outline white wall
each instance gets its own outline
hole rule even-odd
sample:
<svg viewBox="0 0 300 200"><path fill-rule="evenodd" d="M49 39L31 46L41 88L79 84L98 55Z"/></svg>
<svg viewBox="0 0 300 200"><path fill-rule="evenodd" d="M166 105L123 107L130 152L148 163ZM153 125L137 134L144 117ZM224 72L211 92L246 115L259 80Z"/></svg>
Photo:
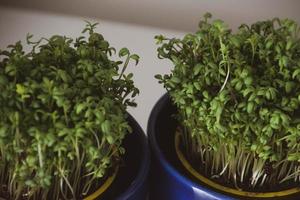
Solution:
<svg viewBox="0 0 300 200"><path fill-rule="evenodd" d="M139 107L128 110L134 116L146 132L146 128L148 116L154 104L165 91L162 86L157 83L157 80L154 79L154 75L158 73L167 73L169 70L169 63L158 59L157 57L154 36L161 33L171 36L181 36L184 34L177 31L120 23L105 20L95 19L90 19L82 17L74 17L26 10L22 10L0 7L0 49L4 48L9 44L16 42L18 40L24 40L27 33L33 33L37 38L42 37L47 37L56 34L60 34L73 37L78 36L85 25L84 20L96 21L100 23L97 31L101 32L108 41L110 41L111 45L119 49L126 46L132 51L130 52L138 53L141 57L140 63L137 67L133 67L128 70L134 72L134 79L138 88L140 89L141 93L136 99Z"/></svg>
<svg viewBox="0 0 300 200"><path fill-rule="evenodd" d="M200 17L206 12L211 12L218 18L222 18L233 27L237 27L241 23L251 23L258 20L275 17L287 17L295 19L300 23L300 0L0 0L0 4L44 10L61 13L66 13L81 16L89 16L123 22L134 23L159 27L176 29L188 31L194 30Z"/></svg>

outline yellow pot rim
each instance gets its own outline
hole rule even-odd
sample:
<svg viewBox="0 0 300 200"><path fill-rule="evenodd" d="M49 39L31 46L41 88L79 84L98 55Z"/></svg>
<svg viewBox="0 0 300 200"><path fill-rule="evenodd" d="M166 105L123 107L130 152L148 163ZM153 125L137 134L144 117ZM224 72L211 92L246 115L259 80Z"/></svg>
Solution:
<svg viewBox="0 0 300 200"><path fill-rule="evenodd" d="M215 182L210 179L205 177L196 171L187 160L184 155L180 149L180 138L181 134L177 131L176 130L175 139L175 147L176 153L181 163L188 172L197 179L203 183L211 187L223 192L239 196L248 197L264 198L281 197L292 195L300 192L300 187L297 187L289 189L276 192L265 192L267 193L261 192L253 192L243 191L228 187L219 184Z"/></svg>
<svg viewBox="0 0 300 200"><path fill-rule="evenodd" d="M95 192L88 196L83 199L85 200L94 200L100 197L111 185L115 179L117 174L119 170L119 167L116 167L112 175L108 177L105 181Z"/></svg>

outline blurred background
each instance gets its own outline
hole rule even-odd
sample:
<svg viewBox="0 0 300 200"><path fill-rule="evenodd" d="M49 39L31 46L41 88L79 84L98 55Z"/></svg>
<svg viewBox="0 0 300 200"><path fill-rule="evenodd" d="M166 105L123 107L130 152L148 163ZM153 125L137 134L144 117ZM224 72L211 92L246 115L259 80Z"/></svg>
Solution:
<svg viewBox="0 0 300 200"><path fill-rule="evenodd" d="M132 53L136 53L140 55L141 59L138 67L132 67L128 70L133 72L136 85L140 90L140 95L135 99L139 107L128 110L137 120L145 131L146 131L148 117L153 106L158 99L165 91L163 87L154 79L154 74L163 74L168 73L171 69L171 63L157 58L156 48L154 36L160 34L170 37L182 37L185 33L194 32L197 28L199 19L207 12L211 12L215 18L223 19L234 30L242 23L252 23L258 20L269 19L275 17L295 19L300 25L300 0L180 0L69 0L0 0L0 49L4 49L8 45L20 40L24 41L27 33L34 34L35 38L44 37L48 37L55 34L65 35L71 37L78 37L85 25L84 20L95 22L100 22L97 31L101 32L111 45L119 49L123 47L128 47Z"/></svg>

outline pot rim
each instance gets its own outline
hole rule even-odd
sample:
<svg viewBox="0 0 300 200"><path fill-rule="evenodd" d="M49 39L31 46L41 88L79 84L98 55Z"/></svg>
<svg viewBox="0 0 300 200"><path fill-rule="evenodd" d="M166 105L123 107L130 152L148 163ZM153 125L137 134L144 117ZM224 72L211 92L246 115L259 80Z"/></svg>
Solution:
<svg viewBox="0 0 300 200"><path fill-rule="evenodd" d="M127 112L128 118L127 120L132 123L132 129L136 131L137 137L139 142L141 143L142 149L141 153L142 155L141 165L137 174L137 175L133 181L127 189L116 198L118 199L129 199L135 192L139 190L140 186L141 188L145 182L147 178L148 172L150 168L150 152L148 146L148 142L146 136L144 132L138 123L132 115ZM117 176L120 167L116 167L113 174L109 177L107 179L94 193L83 199L86 200L93 200L100 197L107 190L108 190L111 185Z"/></svg>
<svg viewBox="0 0 300 200"><path fill-rule="evenodd" d="M119 167L116 167L114 170L113 174L111 176L107 177L107 178L103 184L94 192L83 199L84 200L93 200L99 197L101 197L101 196L111 185L115 179L119 170Z"/></svg>
<svg viewBox="0 0 300 200"><path fill-rule="evenodd" d="M234 195L251 198L265 198L280 197L284 197L288 196L293 195L300 192L300 187L296 187L284 190L273 192L254 192L237 190L237 189L225 186L222 185L209 179L202 175L196 170L194 168L188 161L180 149L180 136L181 136L179 132L175 132L175 146L176 154L179 159L179 160L184 167L191 175L200 181L217 190Z"/></svg>

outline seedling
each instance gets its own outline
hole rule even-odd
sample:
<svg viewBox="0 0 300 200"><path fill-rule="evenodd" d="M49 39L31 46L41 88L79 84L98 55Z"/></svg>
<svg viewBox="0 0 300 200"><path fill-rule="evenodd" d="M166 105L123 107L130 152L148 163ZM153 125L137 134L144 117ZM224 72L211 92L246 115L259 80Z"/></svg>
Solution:
<svg viewBox="0 0 300 200"><path fill-rule="evenodd" d="M55 35L48 39L43 38L37 42L33 42L31 34L27 36L27 43L31 52L24 52L21 42L8 46L8 50L0 51L0 174L0 196L15 200L24 199L36 200L45 199L82 199L100 185L102 180L118 165L122 155L125 151L121 145L125 135L132 131L127 121L126 107L136 105L133 98L139 93L132 79L133 73L125 74L125 70L132 59L138 64L139 56L131 53L125 47L119 51L119 56L125 58L125 63L120 60L114 61L111 57L116 51L99 33L95 32L96 24L87 23L86 28L82 31L86 36L81 36L74 40L68 37Z"/></svg>
<svg viewBox="0 0 300 200"><path fill-rule="evenodd" d="M299 26L292 20L275 18L271 20L257 22L250 26L243 23L236 32L232 32L223 21L219 20L210 21L211 14L207 13L200 22L198 31L193 34L188 34L182 39L170 38L160 35L155 38L159 45L158 52L159 58L171 60L174 66L170 74L155 76L167 90L178 110L178 117L182 131L182 143L189 161L202 173L210 178L223 183L228 183L240 189L255 190L264 186L270 189L274 186L279 186L291 182L300 183L300 114L299 110L300 98L300 49Z"/></svg>

